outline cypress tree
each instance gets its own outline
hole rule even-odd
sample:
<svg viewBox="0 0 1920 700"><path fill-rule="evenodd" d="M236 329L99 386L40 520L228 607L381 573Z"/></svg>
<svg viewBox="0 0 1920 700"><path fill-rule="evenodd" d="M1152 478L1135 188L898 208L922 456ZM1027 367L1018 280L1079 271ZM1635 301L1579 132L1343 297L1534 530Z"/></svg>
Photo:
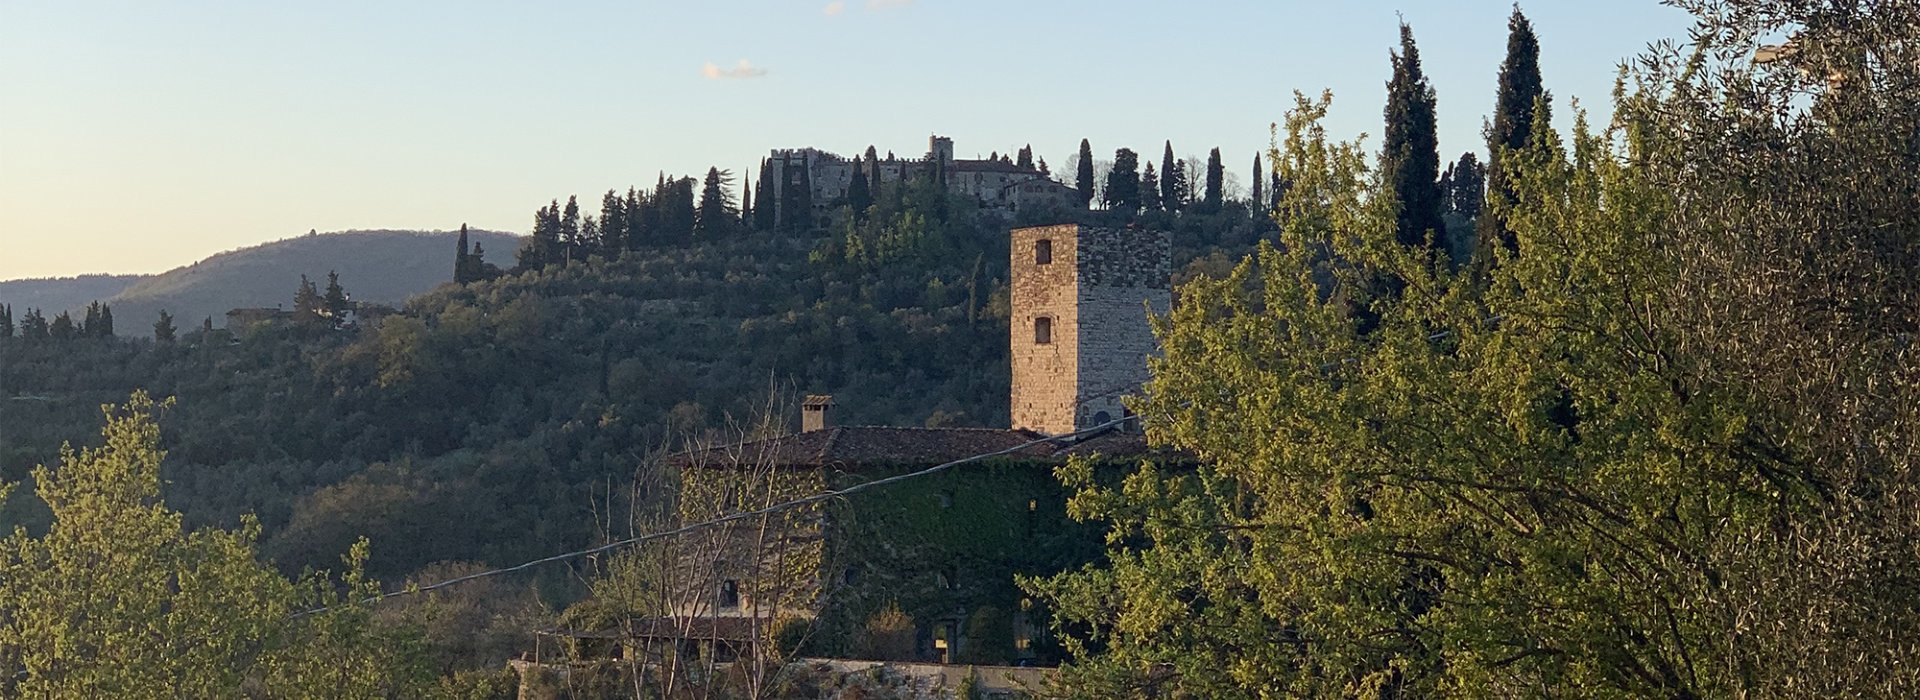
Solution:
<svg viewBox="0 0 1920 700"><path fill-rule="evenodd" d="M1248 201L1251 209L1257 211L1265 206L1263 187L1266 175L1262 171L1262 162L1260 156L1257 152L1254 156L1251 183L1251 192Z"/></svg>
<svg viewBox="0 0 1920 700"><path fill-rule="evenodd" d="M758 205L754 210L754 228L761 231L771 231L777 228L779 204L772 196L772 187L776 181L770 160L762 159L758 187L755 199Z"/></svg>
<svg viewBox="0 0 1920 700"><path fill-rule="evenodd" d="M469 261L469 238L467 225L463 222L458 236L455 261L453 273L453 281L457 284L464 284L471 281L471 265Z"/></svg>
<svg viewBox="0 0 1920 700"><path fill-rule="evenodd" d="M98 329L100 316L100 305L97 300L92 302L86 307L84 320L77 325L77 334L81 337L93 337Z"/></svg>
<svg viewBox="0 0 1920 700"><path fill-rule="evenodd" d="M0 305L0 338L11 338L15 331L14 323L11 309L9 305Z"/></svg>
<svg viewBox="0 0 1920 700"><path fill-rule="evenodd" d="M783 169L784 173L782 188L783 193L781 211L782 226L788 233L803 234L813 231L813 209L811 177L810 169L804 160L798 164L793 163L791 159L785 159ZM938 170L937 163L933 169Z"/></svg>
<svg viewBox="0 0 1920 700"><path fill-rule="evenodd" d="M49 338L49 325L41 312L37 309L30 308L22 315L19 326L20 338L32 340L43 340Z"/></svg>
<svg viewBox="0 0 1920 700"><path fill-rule="evenodd" d="M1507 152L1525 148L1534 129L1536 103L1545 104L1545 95L1538 60L1539 44L1530 22L1516 5L1510 16L1507 52L1499 73L1497 98L1492 121L1487 134L1490 156L1485 168L1484 189L1485 200L1511 203L1515 197L1504 173L1503 161ZM1516 243L1498 207L1490 207L1476 218L1475 267L1483 280L1493 263L1493 245L1503 246L1510 252L1516 250Z"/></svg>
<svg viewBox="0 0 1920 700"><path fill-rule="evenodd" d="M570 195L560 220L557 234L561 245L561 258L569 262L579 257L583 257L581 249L581 237L580 214L576 196Z"/></svg>
<svg viewBox="0 0 1920 700"><path fill-rule="evenodd" d="M1148 163L1143 168L1139 189L1143 209L1147 211L1157 211L1162 209L1162 203L1160 191L1160 182L1152 163Z"/></svg>
<svg viewBox="0 0 1920 700"><path fill-rule="evenodd" d="M610 189L603 195L596 248L609 258L617 258L620 251L625 250L626 246L624 239L629 228L627 221L629 213L626 207L626 200L614 189Z"/></svg>
<svg viewBox="0 0 1920 700"><path fill-rule="evenodd" d="M873 203L869 182L860 158L856 157L854 164L854 172L847 193L847 202L855 221L864 220L868 209Z"/></svg>
<svg viewBox="0 0 1920 700"><path fill-rule="evenodd" d="M1381 166L1399 205L1395 236L1402 245L1423 246L1430 230L1436 238L1436 247L1448 250L1438 182L1439 170L1435 93L1423 73L1411 26L1403 23L1400 27L1400 50L1391 54L1394 75L1388 83L1388 100L1384 110L1385 126Z"/></svg>
<svg viewBox="0 0 1920 700"><path fill-rule="evenodd" d="M650 231L648 223L651 209L648 197L637 187L631 185L624 198L623 208L626 212L626 230L622 237L626 250L639 250L647 240Z"/></svg>
<svg viewBox="0 0 1920 700"><path fill-rule="evenodd" d="M64 311L56 316L47 328L47 335L50 339L63 341L73 339L76 335L76 325L68 313Z"/></svg>
<svg viewBox="0 0 1920 700"><path fill-rule="evenodd" d="M482 244L475 243L472 254L468 257L470 274L474 281L489 279L499 273L498 268L488 269L491 267L484 260L484 252Z"/></svg>
<svg viewBox="0 0 1920 700"><path fill-rule="evenodd" d="M1204 199L1207 211L1212 212L1218 211L1221 207L1223 202L1223 191L1224 169L1219 148L1211 148L1206 168L1206 181Z"/></svg>
<svg viewBox="0 0 1920 700"><path fill-rule="evenodd" d="M1468 219L1475 219L1481 212L1484 201L1486 170L1480 163L1475 153L1468 152L1463 154L1455 164L1449 166L1449 171L1452 175L1451 190L1447 194L1452 211Z"/></svg>
<svg viewBox="0 0 1920 700"><path fill-rule="evenodd" d="M1169 139L1164 146L1162 163L1159 172L1161 178L1159 195L1163 208L1169 211L1179 210L1181 202L1176 177L1178 164Z"/></svg>
<svg viewBox="0 0 1920 700"><path fill-rule="evenodd" d="M536 211L536 220L531 233L517 252L517 268L521 270L539 269L558 260L556 253L560 247L559 233L560 229L559 206L557 200L552 200L549 205Z"/></svg>
<svg viewBox="0 0 1920 700"><path fill-rule="evenodd" d="M176 338L176 330L172 316L166 310L161 310L153 327L155 341L159 343L173 343Z"/></svg>
<svg viewBox="0 0 1920 700"><path fill-rule="evenodd" d="M1116 150L1114 163L1108 174L1103 201L1109 209L1131 214L1137 212L1141 203L1139 190L1138 157L1131 149L1121 148Z"/></svg>
<svg viewBox="0 0 1920 700"><path fill-rule="evenodd" d="M1079 148L1076 182L1083 208L1089 207L1093 199L1094 187L1094 170L1092 153L1089 142L1083 138Z"/></svg>
<svg viewBox="0 0 1920 700"><path fill-rule="evenodd" d="M338 272L330 270L327 277L328 281L322 300L322 307L325 315L331 323L337 326L344 322L345 317L352 309L352 305L339 282Z"/></svg>
<svg viewBox="0 0 1920 700"><path fill-rule="evenodd" d="M293 312L296 320L303 322L309 322L318 317L321 307L321 298L315 286L307 276L303 274L300 278L300 282L293 301Z"/></svg>
<svg viewBox="0 0 1920 700"><path fill-rule="evenodd" d="M100 311L100 316L97 322L97 327L90 326L89 329L94 337L105 338L111 338L115 336L114 321L110 306L102 303Z"/></svg>
<svg viewBox="0 0 1920 700"><path fill-rule="evenodd" d="M667 186L668 196L664 199L662 213L663 228L670 240L682 243L692 241L698 218L696 199L696 180L690 176L669 180Z"/></svg>
<svg viewBox="0 0 1920 700"><path fill-rule="evenodd" d="M1035 166L1033 153L1030 143L1020 149L1017 154L1016 166L1024 170L1033 170Z"/></svg>
<svg viewBox="0 0 1920 700"><path fill-rule="evenodd" d="M732 172L710 167L702 186L697 213L695 232L700 239L712 239L729 232L731 223L740 216L731 194Z"/></svg>
<svg viewBox="0 0 1920 700"><path fill-rule="evenodd" d="M1172 199L1162 203L1169 211L1184 210L1192 201L1192 184L1189 175L1186 160L1175 160L1170 176L1166 172L1162 172L1163 182L1172 181Z"/></svg>

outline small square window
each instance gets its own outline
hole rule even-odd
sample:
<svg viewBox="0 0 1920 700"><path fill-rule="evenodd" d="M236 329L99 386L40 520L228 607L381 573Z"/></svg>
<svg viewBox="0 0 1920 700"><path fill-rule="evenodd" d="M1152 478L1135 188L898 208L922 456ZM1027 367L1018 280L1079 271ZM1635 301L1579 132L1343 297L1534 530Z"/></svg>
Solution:
<svg viewBox="0 0 1920 700"><path fill-rule="evenodd" d="M1040 239L1035 242L1035 264L1040 265L1046 265L1051 264L1052 258L1052 247L1050 239Z"/></svg>
<svg viewBox="0 0 1920 700"><path fill-rule="evenodd" d="M1052 335L1051 318L1047 317L1037 317L1034 322L1035 344L1050 344L1052 341Z"/></svg>
<svg viewBox="0 0 1920 700"><path fill-rule="evenodd" d="M722 609L737 609L740 604L740 595L737 581L729 579L722 582L720 586L718 598L718 607Z"/></svg>

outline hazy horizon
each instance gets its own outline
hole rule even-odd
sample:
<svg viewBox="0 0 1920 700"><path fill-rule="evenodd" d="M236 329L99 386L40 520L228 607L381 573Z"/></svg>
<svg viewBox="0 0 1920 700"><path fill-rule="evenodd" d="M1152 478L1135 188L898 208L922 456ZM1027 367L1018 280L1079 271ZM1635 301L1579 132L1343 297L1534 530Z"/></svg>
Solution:
<svg viewBox="0 0 1920 700"><path fill-rule="evenodd" d="M441 3L402 7L366 2L303 8L220 1L182 8L108 2L10 2L0 23L0 154L0 230L9 244L0 279L158 273L222 252L306 233L362 229L526 231L535 209L551 199L651 184L659 173L698 175L713 165L747 176L770 149L811 146L850 155L868 147L918 157L931 133L952 137L962 158L1029 145L1058 171L1086 137L1100 160L1127 146L1156 162L1164 139L1186 158L1220 146L1229 171L1243 178L1298 91L1336 94L1327 127L1337 137L1376 136L1400 18L1412 25L1438 98L1442 158L1477 150L1505 41L1509 2L1215 3L1197 7L1140 2L1047 4L889 0L781 3L760 1L682 5ZM1573 97L1604 120L1617 65L1659 38L1684 38L1687 16L1650 0L1620 7L1565 1L1524 4L1541 38L1543 72L1561 126L1571 124Z"/></svg>

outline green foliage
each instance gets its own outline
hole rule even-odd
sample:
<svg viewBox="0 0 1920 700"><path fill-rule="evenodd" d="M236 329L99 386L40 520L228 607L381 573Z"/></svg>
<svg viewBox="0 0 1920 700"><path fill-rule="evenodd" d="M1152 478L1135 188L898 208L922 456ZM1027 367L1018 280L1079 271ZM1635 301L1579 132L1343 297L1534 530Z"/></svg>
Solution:
<svg viewBox="0 0 1920 700"><path fill-rule="evenodd" d="M0 545L0 691L22 697L316 697L320 696L407 697L418 695L424 678L404 634L373 627L363 608L344 602L378 588L358 574L366 553L364 542L349 554L342 595L331 581L318 575L291 582L254 559L258 523L246 519L239 530L184 530L181 516L159 503L161 453L155 412L167 406L136 392L125 405L107 407L102 447L63 451L59 469L35 468L32 479L53 517L48 531L37 537L19 528ZM317 614L293 616L311 606L338 606Z"/></svg>
<svg viewBox="0 0 1920 700"><path fill-rule="evenodd" d="M1065 511L1065 492L1050 474L1023 463L990 462L967 467L965 473L949 473L888 486L884 492L857 495L829 514L834 530L826 557L826 575L833 581L818 626L819 646L831 653L857 652L863 620L892 604L922 624L946 620L964 624L983 606L1008 611L1023 607L1017 579L1077 568L1101 560L1099 527L1072 522ZM1003 641L989 641L989 648L1004 649L1012 645L1010 626ZM880 469L860 478L881 478L892 472Z"/></svg>
<svg viewBox="0 0 1920 700"><path fill-rule="evenodd" d="M1137 154L1130 149L1122 148L1116 151L1115 160L1107 175L1107 181L1103 193L1103 202L1108 209L1128 214L1135 212L1141 208L1140 183Z"/></svg>
<svg viewBox="0 0 1920 700"><path fill-rule="evenodd" d="M865 621L858 649L860 658L884 661L909 661L915 658L915 624L913 618L902 611L897 603L890 603Z"/></svg>
<svg viewBox="0 0 1920 700"><path fill-rule="evenodd" d="M989 665L1003 665L1011 663L1016 655L1013 619L1007 611L990 605L984 605L974 610L966 622L966 642L961 649L960 660L966 663Z"/></svg>
<svg viewBox="0 0 1920 700"><path fill-rule="evenodd" d="M1204 197L1202 201L1207 211L1216 211L1222 206L1223 196L1224 168L1218 147L1210 150L1206 166Z"/></svg>
<svg viewBox="0 0 1920 700"><path fill-rule="evenodd" d="M1391 178L1369 171L1357 145L1329 142L1319 125L1327 103L1303 100L1289 119L1279 169L1290 186L1281 202L1282 238L1224 276L1189 282L1158 331L1164 347L1141 405L1152 441L1191 452L1205 465L1192 471L1146 464L1116 484L1078 465L1063 471L1076 516L1111 523L1109 564L1032 583L1080 660L1067 674L1077 694L1108 697L1182 693L1200 697L1906 697L1920 684L1913 669L1884 662L1915 654L1915 567L1912 463L1920 448L1909 338L1918 324L1906 309L1920 292L1913 274L1916 83L1911 15L1871 7L1806 13L1787 2L1702 17L1698 55L1656 53L1617 103L1615 128L1595 135L1582 120L1563 141L1538 109L1525 145L1497 157L1510 198L1489 198L1514 247L1493 246L1494 265L1458 274L1398 242ZM1801 77L1751 65L1753 38L1796 30L1829 56L1858 51L1882 56L1809 104L1796 102ZM1378 277L1403 279L1402 295L1380 293Z"/></svg>
<svg viewBox="0 0 1920 700"><path fill-rule="evenodd" d="M1511 13L1506 54L1499 73L1497 98L1487 136L1490 156L1486 169L1485 195L1492 211L1476 219L1476 247L1473 261L1482 280L1495 260L1494 247L1504 247L1510 255L1517 248L1512 233L1504 219L1505 207L1511 206L1515 198L1504 161L1507 154L1527 147L1535 130L1535 121L1550 122L1545 110L1547 101L1539 66L1539 42L1530 22L1516 5Z"/></svg>
<svg viewBox="0 0 1920 700"><path fill-rule="evenodd" d="M156 343L173 343L176 339L177 331L175 327L173 317L165 311L161 311L153 325L154 339Z"/></svg>
<svg viewBox="0 0 1920 700"><path fill-rule="evenodd" d="M1160 181L1152 163L1147 163L1141 173L1138 187L1142 200L1141 204L1142 208L1148 211L1157 211L1163 209L1160 190Z"/></svg>
<svg viewBox="0 0 1920 700"><path fill-rule="evenodd" d="M1163 208L1168 211L1176 211L1184 207L1189 186L1186 179L1182 162L1176 158L1169 139L1165 142L1161 167L1159 171L1161 192L1159 198Z"/></svg>
<svg viewBox="0 0 1920 700"><path fill-rule="evenodd" d="M1079 147L1075 185L1080 198L1082 208L1086 208L1093 200L1095 189L1095 179L1093 159L1090 143L1084 138Z"/></svg>
<svg viewBox="0 0 1920 700"><path fill-rule="evenodd" d="M702 239L709 239L730 234L736 231L735 223L740 217L740 208L733 198L731 190L733 179L732 172L713 167L709 169L703 182L697 213L694 235Z"/></svg>
<svg viewBox="0 0 1920 700"><path fill-rule="evenodd" d="M968 673L956 686L954 696L955 700L984 700L985 696L981 688L977 670L969 669Z"/></svg>
<svg viewBox="0 0 1920 700"><path fill-rule="evenodd" d="M1400 27L1400 49L1392 55L1393 75L1387 86L1388 96L1384 111L1385 125L1381 167L1398 204L1396 241L1408 246L1425 246L1430 243L1442 251L1450 250L1447 228L1442 219L1443 201L1437 180L1440 176L1437 143L1436 97L1423 72L1411 27L1403 23Z"/></svg>
<svg viewBox="0 0 1920 700"><path fill-rule="evenodd" d="M325 565L362 534L377 537L370 569L396 579L442 559L506 564L589 543L596 537L592 507L605 501L606 482L628 480L640 455L745 409L773 381L839 396L849 421L914 425L940 410L969 426L1005 422L1005 321L984 309L1006 259L979 228L934 227L969 247L935 261L920 259L870 269L804 261L809 242L753 237L563 266L438 290L376 326L322 337L268 325L238 338L199 330L168 346L118 342L61 348L41 343L7 343L0 351L0 389L36 399L0 401L0 475L19 480L33 462L53 455L61 441L83 439L93 406L140 386L182 398L170 416L166 495L194 525L233 525L248 511L260 517L265 549L289 572ZM32 508L15 503L16 516L31 516Z"/></svg>
<svg viewBox="0 0 1920 700"><path fill-rule="evenodd" d="M20 323L20 337L29 340L43 340L50 337L50 330L46 320L39 310L30 308L23 313Z"/></svg>
<svg viewBox="0 0 1920 700"><path fill-rule="evenodd" d="M69 314L63 311L56 315L52 322L46 326L46 337L56 341L63 341L70 340L77 336L79 331Z"/></svg>
<svg viewBox="0 0 1920 700"><path fill-rule="evenodd" d="M813 633L811 620L792 616L777 618L768 634L768 640L777 659L784 660L798 659L809 646Z"/></svg>
<svg viewBox="0 0 1920 700"><path fill-rule="evenodd" d="M846 194L847 206L853 214L855 219L861 219L865 217L868 209L874 203L871 186L868 179L867 168L857 156L854 162L854 173ZM866 165L871 166L870 160Z"/></svg>

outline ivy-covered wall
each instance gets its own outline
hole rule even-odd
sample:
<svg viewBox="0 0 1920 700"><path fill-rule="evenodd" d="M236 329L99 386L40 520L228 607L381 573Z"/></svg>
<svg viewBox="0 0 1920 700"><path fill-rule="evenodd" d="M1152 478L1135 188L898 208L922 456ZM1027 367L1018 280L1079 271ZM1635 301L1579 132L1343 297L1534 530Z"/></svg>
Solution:
<svg viewBox="0 0 1920 700"><path fill-rule="evenodd" d="M963 466L940 474L881 487L833 504L826 513L825 589L811 647L815 653L838 656L858 654L865 621L893 602L911 617L918 630L917 648L924 659L937 658L931 638L936 623L950 622L961 637L987 635L991 639L961 639L951 660L972 663L1007 663L1025 655L1052 661L1047 645L1038 642L1027 651L1015 651L1016 620L1024 610L1030 619L1044 620L1039 611L1031 611L1015 581L1016 575L1050 574L1099 560L1103 556L1102 529L1073 521L1065 513L1066 494L1048 464L1001 460ZM858 471L833 473L828 482L838 487L899 474L921 467L863 465Z"/></svg>

